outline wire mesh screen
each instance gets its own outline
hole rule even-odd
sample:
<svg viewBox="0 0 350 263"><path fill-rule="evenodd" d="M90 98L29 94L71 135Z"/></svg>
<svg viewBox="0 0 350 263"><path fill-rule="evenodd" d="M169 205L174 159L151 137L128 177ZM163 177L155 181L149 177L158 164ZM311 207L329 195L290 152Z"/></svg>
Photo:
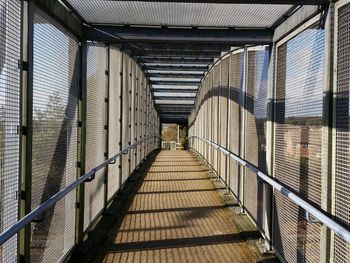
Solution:
<svg viewBox="0 0 350 263"><path fill-rule="evenodd" d="M76 164L77 158L77 120L79 87L78 78L80 70L79 63L79 45L76 39L45 13L36 8L34 16L33 47L33 131L32 154L32 185L31 208L35 208L69 184L76 180L77 172ZM56 262L62 259L74 245L75 231L75 207L76 199L75 192L71 191L66 197L44 213L32 226L31 233L31 262Z"/></svg>
<svg viewBox="0 0 350 263"><path fill-rule="evenodd" d="M276 101L275 116L275 174L276 178L301 195L315 204L320 206L321 188L321 165L322 131L323 90L324 58L324 46L325 38L323 29L316 23L303 31L278 48L277 63ZM305 211L293 204L276 191L274 201L274 245L278 252L289 262L319 262L320 224L309 224L305 218Z"/></svg>
<svg viewBox="0 0 350 263"><path fill-rule="evenodd" d="M221 62L221 71L220 78L221 76L220 91L220 98L219 102L220 112L220 139L219 144L224 147L227 148L227 139L228 117L228 103L229 75L229 57L225 57ZM225 181L227 181L226 174L227 173L226 169L227 157L223 155L221 155L220 170L220 174L225 177Z"/></svg>
<svg viewBox="0 0 350 263"><path fill-rule="evenodd" d="M210 121L209 122L209 140L213 141L213 128L214 130L213 123L214 122L213 119L214 119L213 112L213 85L212 81L213 77L212 71L210 71L207 78L206 82L208 82L208 99L209 117ZM209 149L209 157L208 159L210 164L213 165L213 153L214 151L212 146L210 144Z"/></svg>
<svg viewBox="0 0 350 263"><path fill-rule="evenodd" d="M137 128L136 137L139 142L142 138L142 90L143 78L143 74L142 70L139 70L138 72L137 91ZM142 159L141 154L142 156L142 149L141 145L137 148L136 162L137 166L141 161Z"/></svg>
<svg viewBox="0 0 350 263"><path fill-rule="evenodd" d="M348 225L350 224L350 204L349 200L350 178L349 174L350 168L350 155L349 146L350 142L349 135L349 117L350 113L349 108L349 94L350 72L349 63L350 65L350 2L338 8L337 13L337 19L338 23L337 32L337 49L336 102L336 133L335 168L336 172L335 179L335 215L338 220ZM335 236L334 255L335 262L350 262L350 244L348 243L338 236Z"/></svg>
<svg viewBox="0 0 350 263"><path fill-rule="evenodd" d="M109 50L109 107L108 132L108 150L109 158L116 154L121 150L120 145L120 112L120 107L121 99L120 101L121 77L121 58L122 54L117 48L110 47ZM120 170L118 166L119 160L116 160L116 164L108 166L108 174L107 197L108 200L116 193L120 186L120 174Z"/></svg>
<svg viewBox="0 0 350 263"><path fill-rule="evenodd" d="M142 80L140 84L140 114L141 122L140 120L141 132L141 138L144 139L145 133L145 102L144 97L145 99L145 93L146 79L144 75L142 75ZM144 159L145 155L145 151L144 144L143 142L141 146L140 145L141 157L140 155L141 160Z"/></svg>
<svg viewBox="0 0 350 263"><path fill-rule="evenodd" d="M123 70L122 103L123 108L122 113L122 150L129 146L131 126L130 121L131 110L130 106L131 88L131 60L129 56L123 54ZM129 175L129 169L130 171L129 162L129 158L130 154L129 153L122 156L122 182L123 184Z"/></svg>
<svg viewBox="0 0 350 263"><path fill-rule="evenodd" d="M230 141L229 150L234 153L238 155L240 154L241 122L241 111L240 107L241 103L241 93L243 86L244 57L244 53L242 50L241 52L237 52L231 55L231 72L230 70L231 77L230 82L230 109L229 107L230 115L229 125L230 129ZM239 166L231 160L230 163L230 172L229 185L234 194L238 197L240 196L240 190L239 186L241 182L241 176L239 172Z"/></svg>
<svg viewBox="0 0 350 263"><path fill-rule="evenodd" d="M4 230L17 221L18 211L18 201L15 194L18 190L20 137L18 130L20 123L20 71L18 67L18 62L21 57L20 51L21 35L21 1L6 0L0 2L0 233ZM4 245L0 246L0 262L17 262L17 237L15 236L8 241Z"/></svg>
<svg viewBox="0 0 350 263"><path fill-rule="evenodd" d="M130 109L131 107L130 114L130 143L133 144L135 143L135 133L136 107L136 95L137 75L137 65L136 63L133 59L131 62L131 72L130 99ZM135 168L135 155L136 149L131 149L130 152L130 174Z"/></svg>
<svg viewBox="0 0 350 263"><path fill-rule="evenodd" d="M213 128L214 126L213 133L213 140L215 143L219 143L219 128L220 130L219 123L219 96L220 76L220 63L216 64L218 65L215 65L212 71L213 81L213 91L212 96L213 94L212 100L213 98L212 106L213 106L212 110L213 118ZM213 153L213 166L215 170L215 171L219 172L219 165L218 161L219 153L216 149Z"/></svg>
<svg viewBox="0 0 350 263"><path fill-rule="evenodd" d="M266 140L267 108L268 80L269 56L269 52L268 47L261 47L248 50L247 67L247 80L245 98L245 159L254 165L259 168L259 170L265 173L267 172L266 165ZM257 179L256 174L249 169L245 169L246 176L244 192L244 199L245 207L260 229L263 229L263 211L265 202L264 187L263 183Z"/></svg>
<svg viewBox="0 0 350 263"><path fill-rule="evenodd" d="M86 154L85 159L85 172L89 171L101 163L105 160L106 144L106 133L105 129L106 121L106 110L105 99L107 95L107 78L106 74L107 66L107 48L103 45L93 44L89 44L87 48L86 77L86 141L85 150ZM104 206L104 186L105 168L96 173L94 180L85 184L84 203L84 230L86 230L90 224L100 212Z"/></svg>

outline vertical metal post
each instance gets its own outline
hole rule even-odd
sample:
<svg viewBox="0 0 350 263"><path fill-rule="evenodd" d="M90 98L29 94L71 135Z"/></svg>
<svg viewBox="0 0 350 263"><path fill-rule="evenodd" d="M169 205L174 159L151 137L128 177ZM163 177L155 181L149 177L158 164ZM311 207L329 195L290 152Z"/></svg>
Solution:
<svg viewBox="0 0 350 263"><path fill-rule="evenodd" d="M120 136L119 147L119 151L122 151L123 131L123 120L122 122L123 116L123 88L124 90L123 83L123 77L124 73L123 71L124 65L123 67L124 61L124 53L122 49L121 51L120 70L119 75L120 73L120 98L119 96L120 104L120 116L119 120ZM122 184L122 174L123 176L122 169L123 171L122 164L122 157L120 157L119 160L119 185L121 188Z"/></svg>
<svg viewBox="0 0 350 263"><path fill-rule="evenodd" d="M19 190L21 194L18 194L19 204L19 218L25 217L26 211L26 205L25 194L23 197L22 193L24 193L27 187L28 181L26 181L27 177L27 156L27 134L23 132L23 127L27 127L28 117L27 107L28 99L28 70L22 69L21 74L21 121L22 130L21 139L21 156L20 160L21 162L20 179ZM22 42L21 51L22 61L28 63L29 57L29 47L28 43L29 37L29 12L28 1L22 1L22 22L21 20L22 30ZM19 258L23 261L25 254L25 244L26 246L25 238L26 230L21 230L18 236Z"/></svg>
<svg viewBox="0 0 350 263"><path fill-rule="evenodd" d="M274 166L275 168L275 121L276 85L277 71L277 47L274 45L270 45L270 55L268 86L268 116L267 123L266 146L267 173L274 177L275 175ZM264 188L267 200L265 208L266 211L264 216L265 244L266 249L270 250L274 242L273 238L274 218L274 193L272 187L266 184Z"/></svg>
<svg viewBox="0 0 350 263"><path fill-rule="evenodd" d="M230 139L230 135L231 125L230 127L231 119L231 72L232 54L231 52L229 56L228 75L228 96L227 115L227 124L226 137L226 141L227 149L230 150L230 143L231 143ZM230 174L231 170L230 168L231 164L231 158L227 157L226 167L227 179L227 185L226 192L229 193L230 193L230 188L231 178Z"/></svg>
<svg viewBox="0 0 350 263"><path fill-rule="evenodd" d="M179 143L179 126L177 123L177 143Z"/></svg>
<svg viewBox="0 0 350 263"><path fill-rule="evenodd" d="M22 200L21 205L21 212L20 216L23 217L31 211L31 193L32 171L32 146L33 124L33 48L34 20L35 0L28 0L27 4L23 3L23 11L27 13L23 17L23 25L26 25L26 35L22 36L26 38L23 42L23 56L24 54L23 60L27 60L28 70L26 75L26 79L23 79L23 99L22 97L23 105L23 115L24 133L25 137L23 141L25 144L25 149L23 161L24 162L23 169L24 172L21 179L22 183L22 187L21 190L23 191L20 195ZM20 262L30 262L30 242L31 230L30 225L20 232Z"/></svg>
<svg viewBox="0 0 350 263"><path fill-rule="evenodd" d="M110 47L111 46L107 45L106 52L106 62L105 77L106 81L105 102L105 134L104 134L106 138L105 143L105 159L106 161L109 157L109 127L109 117L110 119L109 112L109 99L110 101L109 95L109 91L110 87L109 83L110 65ZM108 202L108 164L104 172L104 212L108 211L107 210Z"/></svg>
<svg viewBox="0 0 350 263"><path fill-rule="evenodd" d="M243 81L242 86L240 92L239 104L240 112L240 120L241 122L239 126L239 143L240 145L239 150L239 154L241 158L245 159L245 141L246 121L245 100L245 96L247 88L247 67L248 55L247 46L244 47L243 64ZM245 167L241 166L240 166L239 170L240 178L241 178L240 183L240 192L239 190L240 195L239 197L242 205L243 211L241 212L244 212L244 202L245 204L244 196L246 176Z"/></svg>
<svg viewBox="0 0 350 263"><path fill-rule="evenodd" d="M337 87L336 82L336 78L333 74L336 72L334 68L337 55L335 51L335 15L335 6L334 2L331 2L324 18L325 20L325 54L324 85L323 90L324 94L323 98L322 139L322 155L321 178L321 208L325 211L333 214L332 207L332 199L335 188L333 186L333 182L335 178L335 148L336 144L333 138L333 127L336 127L336 117L333 120L335 104L333 100L333 95L336 91ZM320 253L320 262L333 262L334 236L326 226L321 226Z"/></svg>
<svg viewBox="0 0 350 263"><path fill-rule="evenodd" d="M78 151L78 171L80 177L85 173L85 156L86 148L85 150L86 142L86 111L87 107L86 102L86 79L87 47L86 39L82 39L80 50L80 85L78 113L79 118L78 123L78 140L79 144ZM83 238L84 212L84 203L85 184L80 184L77 189L77 204L76 206L78 210L77 212L76 243L82 242Z"/></svg>

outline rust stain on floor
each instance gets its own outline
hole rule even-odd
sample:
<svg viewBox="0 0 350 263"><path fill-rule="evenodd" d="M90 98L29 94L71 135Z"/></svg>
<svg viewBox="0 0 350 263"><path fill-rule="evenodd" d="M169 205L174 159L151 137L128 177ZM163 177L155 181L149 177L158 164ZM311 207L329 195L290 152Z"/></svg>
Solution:
<svg viewBox="0 0 350 263"><path fill-rule="evenodd" d="M121 223L115 236L111 237L100 249L97 262L179 262L258 262L258 257L243 238L235 222L234 214L231 209L224 205L210 179L210 175L207 170L189 151L161 151L156 158L143 181ZM250 236L245 231L244 236Z"/></svg>

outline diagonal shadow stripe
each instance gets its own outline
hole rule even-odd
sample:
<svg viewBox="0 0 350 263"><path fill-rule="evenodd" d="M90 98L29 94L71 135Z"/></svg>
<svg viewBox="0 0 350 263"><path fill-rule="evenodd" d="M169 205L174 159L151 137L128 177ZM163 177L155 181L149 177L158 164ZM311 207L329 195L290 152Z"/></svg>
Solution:
<svg viewBox="0 0 350 263"><path fill-rule="evenodd" d="M142 181L144 182L164 182L181 181L193 181L208 180L218 178L216 177L201 177L197 178L190 178L174 179L148 179Z"/></svg>
<svg viewBox="0 0 350 263"><path fill-rule="evenodd" d="M179 193L197 192L207 192L220 190L227 189L225 188L218 188L206 189L202 189L198 188L200 189L177 190L169 191L161 191L143 192L137 192L136 195L159 194Z"/></svg>
<svg viewBox="0 0 350 263"><path fill-rule="evenodd" d="M202 246L206 245L223 244L232 243L243 242L248 239L257 239L261 237L260 233L257 231L248 231L244 232L232 234L218 235L198 237L171 239L159 240L136 242L132 242L116 244L111 244L105 247L107 252L115 252L134 251L143 250L166 249L180 247Z"/></svg>
<svg viewBox="0 0 350 263"><path fill-rule="evenodd" d="M208 210L223 209L231 207L236 207L240 205L238 204L226 204L228 205L212 206L192 207L171 208L159 209L141 210L137 210L129 211L125 214L138 214L157 213L176 212L188 211L199 210L199 211L204 210L204 211Z"/></svg>

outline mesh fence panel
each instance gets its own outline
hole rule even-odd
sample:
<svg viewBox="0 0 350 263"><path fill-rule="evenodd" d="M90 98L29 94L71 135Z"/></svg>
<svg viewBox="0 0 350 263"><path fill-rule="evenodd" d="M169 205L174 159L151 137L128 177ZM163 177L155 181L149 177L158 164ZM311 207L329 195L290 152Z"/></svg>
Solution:
<svg viewBox="0 0 350 263"><path fill-rule="evenodd" d="M16 197L16 191L18 191L19 167L20 136L17 130L20 124L20 71L18 67L18 60L20 59L21 15L21 2L17 0L2 0L0 3L0 232L1 232L17 221L18 211L18 201ZM0 247L0 262L17 262L17 237L15 236Z"/></svg>
<svg viewBox="0 0 350 263"><path fill-rule="evenodd" d="M275 156L275 174L276 178L298 193L303 197L320 206L321 188L321 165L322 131L323 90L324 40L324 30L320 29L319 25L315 24L300 33L278 48L277 63L276 101ZM319 262L320 224L309 224L305 219L305 211L294 205L283 196L276 191L274 202L274 245L278 252L289 262Z"/></svg>
<svg viewBox="0 0 350 263"><path fill-rule="evenodd" d="M145 94L145 86L146 80L144 75L142 73L142 80L140 84L140 116L141 122L140 120L141 139L144 139L145 131L145 100L144 102ZM143 160L145 155L144 143L142 143L142 144L140 147L141 154L140 159Z"/></svg>
<svg viewBox="0 0 350 263"><path fill-rule="evenodd" d="M267 172L266 165L266 141L267 105L268 83L269 52L267 47L256 50L248 50L247 71L247 81L245 97L245 144L245 159L254 165L259 168L259 170L265 173ZM263 183L257 179L256 174L249 169L245 169L246 176L244 194L244 199L245 207L256 223L259 228L263 230L263 218L265 199Z"/></svg>
<svg viewBox="0 0 350 263"><path fill-rule="evenodd" d="M132 59L131 75L131 79L130 92L131 90L130 97L131 95L130 106L131 109L130 114L130 126L131 124L130 131L130 143L133 144L136 142L135 139L135 135L136 129L135 125L136 121L136 96L137 76L137 66L136 62ZM130 152L130 174L135 168L135 155L136 149L131 149Z"/></svg>
<svg viewBox="0 0 350 263"><path fill-rule="evenodd" d="M33 61L34 65L33 72L33 131L32 154L32 194L31 199L32 210L76 179L77 173L76 165L77 157L77 127L78 95L79 91L78 78L80 70L79 63L79 46L77 40L47 15L36 8L34 18ZM32 223L31 240L31 262L58 262L73 247L75 234L75 205L76 199L74 190L66 196L66 197L44 213L37 223Z"/></svg>
<svg viewBox="0 0 350 263"><path fill-rule="evenodd" d="M206 81L208 82L208 104L210 121L209 122L209 138L208 138L209 140L213 141L213 128L214 130L213 124L214 120L213 111L213 85L212 81L213 77L212 75L212 71L209 72L211 73L209 73ZM210 164L213 165L213 153L214 151L212 146L209 146L209 157L208 159Z"/></svg>
<svg viewBox="0 0 350 263"><path fill-rule="evenodd" d="M213 91L212 96L213 94L212 100L213 100L212 104L213 108L212 107L213 115L213 140L215 143L219 143L219 128L220 130L219 121L219 96L220 76L220 63L219 63L214 66L214 67L212 71L213 81ZM219 172L219 165L218 160L219 152L216 150L214 150L213 155L213 166L215 170L215 171ZM199 142L197 139L197 143Z"/></svg>
<svg viewBox="0 0 350 263"><path fill-rule="evenodd" d="M220 140L219 144L225 148L229 148L227 146L227 139L228 117L228 97L229 91L228 93L229 85L229 57L227 57L222 60L221 65L221 74L220 95L220 99L219 103L220 111ZM227 157L221 154L221 158L220 167L221 165L220 174L225 177L225 181L227 181L226 175L227 171L226 166L227 161Z"/></svg>
<svg viewBox="0 0 350 263"><path fill-rule="evenodd" d="M107 47L96 44L89 44L87 48L87 61L86 70L87 74L86 81L86 141L85 172L89 171L101 163L105 160L106 144L106 139L107 139L105 127L106 123L106 109L105 100L107 93L107 78L106 74L107 66ZM102 169L96 173L94 180L85 184L84 205L84 231L100 212L104 206L104 183L105 169Z"/></svg>
<svg viewBox="0 0 350 263"><path fill-rule="evenodd" d="M349 176L350 166L350 155L349 146L350 142L349 123L349 117L350 113L349 108L349 94L350 72L349 63L350 65L350 2L338 8L337 13L337 20L338 24L337 31L337 50L336 101L336 147L335 168L336 172L335 179L335 215L338 220L348 225L350 224L350 200L349 196L350 182ZM334 255L335 262L350 262L350 244L348 243L338 236L335 236Z"/></svg>
<svg viewBox="0 0 350 263"><path fill-rule="evenodd" d="M240 154L241 122L241 111L240 107L241 103L241 91L243 87L244 56L243 51L231 55L231 73L230 94L230 118L229 122L230 132L230 141L229 150L234 153L238 155ZM239 171L239 167L232 161L230 161L230 172L229 185L234 194L238 197L240 196L239 187L241 181L241 177Z"/></svg>
<svg viewBox="0 0 350 263"><path fill-rule="evenodd" d="M119 143L120 143L120 106L121 100L120 102L121 74L120 76L121 68L121 52L115 48L110 47L109 52L109 111L108 129L109 127L108 136L108 149L109 157L111 157L117 153L121 150ZM119 184L120 170L118 166L119 160L116 160L116 164L108 166L108 184L107 195L108 201L116 192L120 186Z"/></svg>
<svg viewBox="0 0 350 263"><path fill-rule="evenodd" d="M131 112L130 107L131 101L130 103L131 90L130 85L131 87L131 60L129 56L123 54L123 70L122 103L123 108L122 113L122 150L129 146L130 138L130 132L131 128L130 119ZM127 178L129 174L130 167L129 166L129 158L130 154L129 153L122 156L122 185Z"/></svg>

